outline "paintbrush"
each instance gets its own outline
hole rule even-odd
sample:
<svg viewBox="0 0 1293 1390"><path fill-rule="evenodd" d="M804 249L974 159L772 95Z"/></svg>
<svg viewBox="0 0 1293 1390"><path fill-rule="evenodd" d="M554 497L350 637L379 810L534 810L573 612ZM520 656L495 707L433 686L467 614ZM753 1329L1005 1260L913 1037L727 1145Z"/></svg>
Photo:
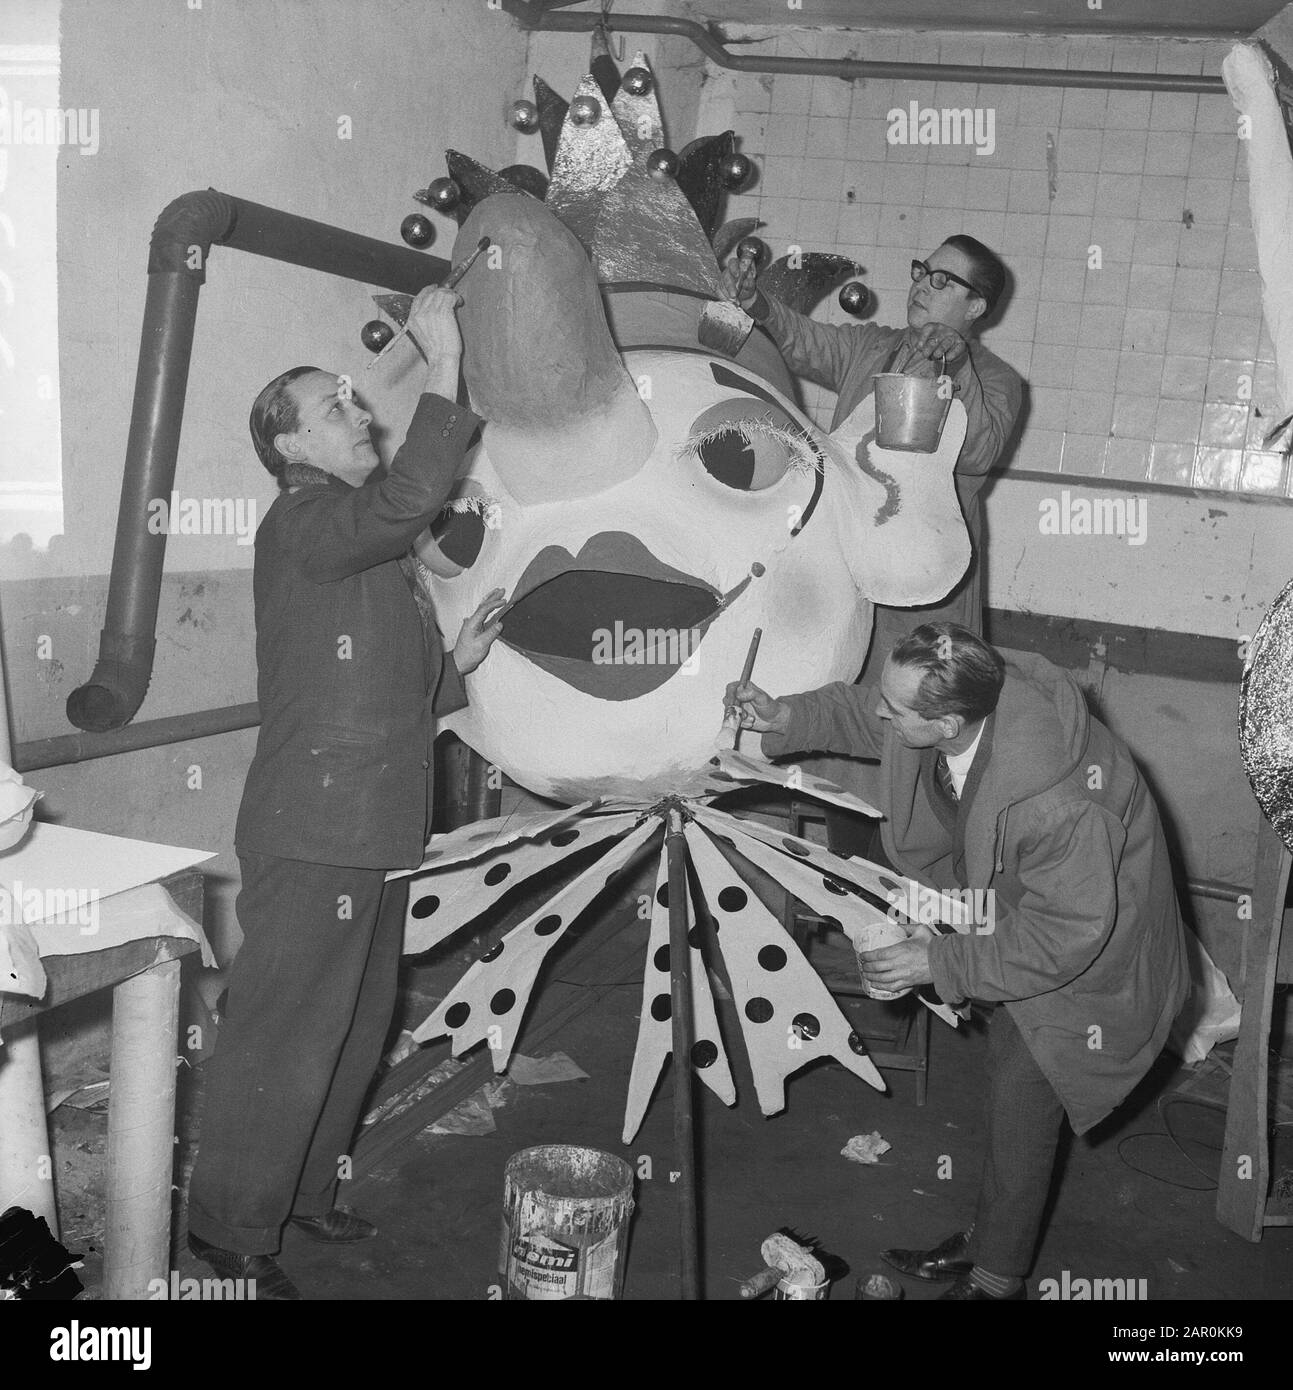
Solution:
<svg viewBox="0 0 1293 1390"><path fill-rule="evenodd" d="M469 270L481 253L491 245L489 236L482 236L473 250L460 264L452 269L442 283L441 288L450 290L455 288ZM369 371L387 355L402 338L411 331L407 322L366 366Z"/></svg>
<svg viewBox="0 0 1293 1390"><path fill-rule="evenodd" d="M739 750L742 728L738 706L734 704L726 709L723 723L718 740L718 747L730 747L734 750ZM754 630L739 683L742 686L750 681L753 667L761 637L761 627Z"/></svg>
<svg viewBox="0 0 1293 1390"><path fill-rule="evenodd" d="M704 306L698 325L698 341L704 348L735 358L753 329L754 321L735 301L711 301ZM747 240L742 242L736 270L736 293L740 293L741 286L751 267L757 262L760 247L746 245Z"/></svg>

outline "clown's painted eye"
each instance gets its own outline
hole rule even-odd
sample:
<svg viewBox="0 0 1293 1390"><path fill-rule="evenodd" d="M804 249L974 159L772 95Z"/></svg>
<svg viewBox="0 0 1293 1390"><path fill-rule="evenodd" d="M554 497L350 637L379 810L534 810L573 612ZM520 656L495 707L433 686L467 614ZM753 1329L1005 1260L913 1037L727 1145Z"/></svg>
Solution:
<svg viewBox="0 0 1293 1390"><path fill-rule="evenodd" d="M486 529L483 515L477 510L458 510L447 507L431 526L432 535L446 558L462 568L469 568L478 557L483 543Z"/></svg>
<svg viewBox="0 0 1293 1390"><path fill-rule="evenodd" d="M453 578L470 568L479 557L487 532L499 524L499 505L476 484L467 481L431 526L431 544L424 542L418 546L418 557L433 573L443 578Z"/></svg>
<svg viewBox="0 0 1293 1390"><path fill-rule="evenodd" d="M715 480L736 491L764 491L779 482L789 470L806 472L820 466L802 428L778 405L746 397L725 400L707 409L694 421L682 453L698 460Z"/></svg>

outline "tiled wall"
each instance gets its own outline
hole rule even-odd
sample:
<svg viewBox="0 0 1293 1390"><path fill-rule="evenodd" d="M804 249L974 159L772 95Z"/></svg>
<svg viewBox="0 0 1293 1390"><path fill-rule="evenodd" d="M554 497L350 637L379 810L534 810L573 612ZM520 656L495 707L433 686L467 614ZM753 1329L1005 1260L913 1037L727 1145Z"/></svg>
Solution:
<svg viewBox="0 0 1293 1390"><path fill-rule="evenodd" d="M729 216L758 215L778 255L790 243L852 256L863 264L880 323L904 323L909 261L959 230L997 249L1014 274L1014 296L982 340L1023 374L1031 385L1031 411L1011 468L1272 495L1293 495L1293 478L1280 455L1260 451L1261 435L1276 409L1272 346L1262 324L1245 160L1229 96L1030 87L741 74L735 81L735 127L762 174L751 193L730 201ZM794 30L742 52L1034 67L1135 70L1218 75L1226 43ZM972 146L889 144L887 113L914 100L922 107L994 111L995 149L981 156ZM831 295L816 315L831 322L850 322ZM808 406L819 411L823 393L809 387ZM1100 268L1088 265L1092 246L1099 246Z"/></svg>

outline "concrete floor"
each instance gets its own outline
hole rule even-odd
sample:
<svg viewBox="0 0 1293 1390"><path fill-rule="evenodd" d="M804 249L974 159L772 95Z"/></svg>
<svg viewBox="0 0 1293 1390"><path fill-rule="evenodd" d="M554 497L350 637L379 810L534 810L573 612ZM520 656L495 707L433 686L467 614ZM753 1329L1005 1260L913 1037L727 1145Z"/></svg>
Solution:
<svg viewBox="0 0 1293 1390"><path fill-rule="evenodd" d="M885 1269L877 1254L888 1245L926 1246L959 1228L972 1214L981 1157L980 1080L985 1037L977 1027L955 1033L933 1021L928 1103L917 1108L910 1073L890 1073L890 1096L875 1092L830 1061L790 1079L787 1111L769 1120L759 1114L740 1048L730 1048L740 1100L730 1111L697 1086L704 1291L709 1300L736 1300L738 1280L758 1270L762 1239L783 1224L817 1236L851 1271L833 1290L834 1300L852 1299L857 1276ZM475 1137L421 1133L341 1197L382 1228L376 1240L354 1247L326 1248L288 1231L280 1258L308 1298L356 1300L476 1300L499 1296L497 1261L505 1164L517 1150L543 1142L587 1145L651 1164L652 1178L638 1183L624 1291L625 1300L677 1299L678 1190L668 1179L672 1158L671 1080L667 1069L640 1133L627 1149L619 1141L628 1073L636 1032L641 985L627 982L533 1051L565 1050L589 1075L587 1080L511 1090L507 1105L494 1112L497 1132ZM1293 1296L1293 1228L1271 1229L1257 1245L1233 1236L1216 1222L1211 1184L1169 1139L1156 1105L1160 1096L1183 1078L1166 1064L1092 1141L1070 1139L1029 1291L1034 1299L1041 1278L1144 1278L1150 1300L1286 1300ZM1218 1112L1178 1104L1169 1114L1183 1146L1201 1168L1215 1167L1223 1120ZM838 1152L851 1135L877 1130L893 1146L876 1167L849 1163ZM594 966L566 972L546 989L568 998L598 980ZM941 1289L905 1281L908 1300L936 1297ZM1293 1164L1287 1147L1276 1156L1275 1172ZM177 1262L182 1273L203 1273L184 1254ZM731 1016L723 1019L725 1036L737 1036Z"/></svg>

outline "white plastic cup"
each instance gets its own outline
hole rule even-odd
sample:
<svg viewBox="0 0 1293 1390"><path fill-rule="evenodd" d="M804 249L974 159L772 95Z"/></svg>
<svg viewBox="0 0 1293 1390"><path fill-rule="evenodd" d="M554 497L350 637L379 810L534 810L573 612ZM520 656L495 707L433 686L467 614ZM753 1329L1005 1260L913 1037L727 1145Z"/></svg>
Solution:
<svg viewBox="0 0 1293 1390"><path fill-rule="evenodd" d="M910 987L895 991L879 989L870 984L862 968L861 954L906 941L907 933L901 925L892 921L849 926L848 933L858 956L858 963L863 989L869 997L879 1000L895 1000L905 996L911 992Z"/></svg>

